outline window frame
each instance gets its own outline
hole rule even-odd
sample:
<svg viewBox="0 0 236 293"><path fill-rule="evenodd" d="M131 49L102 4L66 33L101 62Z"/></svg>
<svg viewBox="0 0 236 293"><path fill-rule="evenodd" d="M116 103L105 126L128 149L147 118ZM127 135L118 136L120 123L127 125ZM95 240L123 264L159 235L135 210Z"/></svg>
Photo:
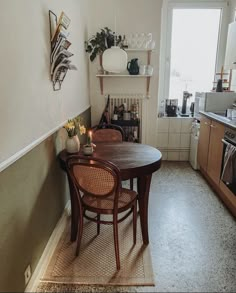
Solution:
<svg viewBox="0 0 236 293"><path fill-rule="evenodd" d="M158 101L158 113L159 111L163 100L169 98L169 94L171 54L171 47L172 25L172 13L173 9L222 9L219 31L218 40L218 44L217 48L215 70L216 72L221 70L221 67L224 63L225 52L226 46L228 25L230 22L230 9L228 1L206 1L184 0L181 1L177 0L164 0L162 10L161 33L160 58L159 78Z"/></svg>

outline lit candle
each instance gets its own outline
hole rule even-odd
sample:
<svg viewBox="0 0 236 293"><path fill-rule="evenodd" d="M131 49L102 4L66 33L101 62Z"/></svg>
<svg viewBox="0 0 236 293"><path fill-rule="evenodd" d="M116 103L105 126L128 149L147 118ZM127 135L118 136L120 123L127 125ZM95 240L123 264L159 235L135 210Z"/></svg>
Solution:
<svg viewBox="0 0 236 293"><path fill-rule="evenodd" d="M89 131L88 134L87 144L90 145L92 142L92 131Z"/></svg>

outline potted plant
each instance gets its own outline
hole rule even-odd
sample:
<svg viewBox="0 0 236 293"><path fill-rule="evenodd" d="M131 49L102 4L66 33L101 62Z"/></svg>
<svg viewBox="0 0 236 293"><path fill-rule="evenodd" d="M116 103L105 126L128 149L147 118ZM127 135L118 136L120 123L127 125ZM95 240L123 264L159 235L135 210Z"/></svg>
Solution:
<svg viewBox="0 0 236 293"><path fill-rule="evenodd" d="M122 39L120 35L117 37L113 31L107 27L103 28L105 29L101 29L101 31L96 33L97 34L93 36L87 41L85 43L86 52L90 53L90 61L93 62L97 55L100 55L101 56L104 51L112 46L114 46L114 39L116 36L116 45L118 45L120 44Z"/></svg>
<svg viewBox="0 0 236 293"><path fill-rule="evenodd" d="M80 143L79 138L77 135L79 131L80 135L84 134L86 133L86 129L82 123L82 118L79 116L78 116L73 119L69 119L67 123L63 126L66 130L68 135L66 142L66 149L68 153L74 153L78 152L80 148Z"/></svg>

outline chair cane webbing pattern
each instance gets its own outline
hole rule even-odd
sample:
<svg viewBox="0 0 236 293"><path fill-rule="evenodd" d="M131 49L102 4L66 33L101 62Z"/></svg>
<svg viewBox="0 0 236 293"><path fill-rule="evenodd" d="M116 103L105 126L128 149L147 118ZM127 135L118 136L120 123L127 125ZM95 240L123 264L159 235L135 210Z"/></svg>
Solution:
<svg viewBox="0 0 236 293"><path fill-rule="evenodd" d="M100 209L112 209L114 204L114 193L108 197L104 198L98 198L91 196L85 194L82 199L82 200L84 203L85 204L92 207ZM132 201L136 198L136 192L132 191L128 189L122 188L118 200L118 209L121 208L123 208Z"/></svg>
<svg viewBox="0 0 236 293"><path fill-rule="evenodd" d="M122 135L120 131L113 129L99 129L93 132L93 142L122 142Z"/></svg>
<svg viewBox="0 0 236 293"><path fill-rule="evenodd" d="M115 179L115 174L113 174L109 171L101 168L101 167L94 166L75 165L73 169L76 179L81 188L87 193L93 194L94 195L98 197L99 196L104 196L114 191L115 185L116 184Z"/></svg>

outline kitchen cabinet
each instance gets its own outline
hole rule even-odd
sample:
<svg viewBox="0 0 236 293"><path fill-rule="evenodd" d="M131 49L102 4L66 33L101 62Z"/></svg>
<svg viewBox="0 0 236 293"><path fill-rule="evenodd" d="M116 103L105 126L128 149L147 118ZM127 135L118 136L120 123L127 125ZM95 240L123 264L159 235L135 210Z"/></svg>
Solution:
<svg viewBox="0 0 236 293"><path fill-rule="evenodd" d="M211 121L210 129L210 141L209 145L208 158L207 173L212 180L218 185L219 185L221 169L223 148L222 139L224 136L224 125L215 121Z"/></svg>
<svg viewBox="0 0 236 293"><path fill-rule="evenodd" d="M221 140L224 136L224 125L208 118L202 117L200 124L200 132L198 150L198 162L200 166L200 170L203 170L210 178L216 185L219 185L220 179L221 167L222 161L223 145Z"/></svg>
<svg viewBox="0 0 236 293"><path fill-rule="evenodd" d="M205 117L202 117L200 123L199 144L198 142L198 163L201 169L203 169L206 173L207 169L208 153L209 146L210 132L210 130L211 120Z"/></svg>
<svg viewBox="0 0 236 293"><path fill-rule="evenodd" d="M236 217L236 197L234 192L220 179L221 175L222 163L223 158L224 144L222 143L222 139L225 135L225 126L224 117L218 118L217 117L218 121L210 117L214 114L200 115L200 130L198 150L198 162L200 166L200 170L206 179L220 198L235 217Z"/></svg>

